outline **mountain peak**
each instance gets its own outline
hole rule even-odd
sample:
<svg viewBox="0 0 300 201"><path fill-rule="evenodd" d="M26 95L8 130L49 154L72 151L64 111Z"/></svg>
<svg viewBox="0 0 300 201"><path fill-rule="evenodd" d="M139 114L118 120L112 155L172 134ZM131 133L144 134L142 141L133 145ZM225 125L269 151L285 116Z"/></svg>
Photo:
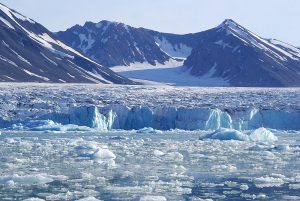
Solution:
<svg viewBox="0 0 300 201"><path fill-rule="evenodd" d="M243 29L238 23L231 19L227 19L223 21L217 28L222 28L229 29L227 28L232 29L237 29L235 28Z"/></svg>
<svg viewBox="0 0 300 201"><path fill-rule="evenodd" d="M129 27L129 26L124 24L124 23L113 21L103 20L99 22L94 25L98 28L112 26L116 26Z"/></svg>

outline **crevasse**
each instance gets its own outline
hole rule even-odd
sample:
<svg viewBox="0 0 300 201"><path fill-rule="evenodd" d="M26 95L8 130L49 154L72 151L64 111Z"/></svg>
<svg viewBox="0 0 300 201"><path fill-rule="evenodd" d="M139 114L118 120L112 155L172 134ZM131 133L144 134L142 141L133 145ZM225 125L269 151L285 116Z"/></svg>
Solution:
<svg viewBox="0 0 300 201"><path fill-rule="evenodd" d="M63 124L73 124L81 126L86 126L100 130L125 129L123 130L140 129L146 127L150 127L161 130L179 129L186 130L215 130L221 128L232 128L238 130L249 130L263 127L282 130L300 130L300 111L262 110L254 108L235 110L225 110L205 108L186 108L164 107L159 107L152 109L145 106L136 106L131 108L120 105L110 105L112 106L98 107L85 107L71 108L65 113L53 113L42 116L38 119L46 119Z"/></svg>

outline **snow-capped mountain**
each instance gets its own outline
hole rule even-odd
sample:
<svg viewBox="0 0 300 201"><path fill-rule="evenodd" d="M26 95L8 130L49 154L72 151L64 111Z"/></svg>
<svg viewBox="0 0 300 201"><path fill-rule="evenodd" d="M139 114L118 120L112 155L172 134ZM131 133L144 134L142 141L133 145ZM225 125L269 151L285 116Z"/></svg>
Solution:
<svg viewBox="0 0 300 201"><path fill-rule="evenodd" d="M293 46L278 40L271 40L262 38L236 23L232 20L225 20L222 24L215 28L205 31L193 34L178 35L178 34L163 33L143 28L135 28L122 23L103 21L96 23L88 22L83 26L77 25L63 32L58 32L57 35L65 42L74 48L84 53L101 64L109 67L118 66L127 66L142 63L147 63L154 66L160 66L166 64L172 60L185 59L183 70L200 79L202 83L206 86L204 82L209 81L208 86L300 86L300 50Z"/></svg>
<svg viewBox="0 0 300 201"><path fill-rule="evenodd" d="M98 64L58 40L58 38L44 27L38 23L7 7L0 3L0 81L19 82L53 82L98 83L108 83L131 84L135 83L128 79L118 75L109 69Z"/></svg>
<svg viewBox="0 0 300 201"><path fill-rule="evenodd" d="M135 63L148 63L152 65L163 64L171 60L181 58L185 58L190 55L192 48L196 47L197 34L193 34L179 35L162 33L142 28L135 28L121 23L105 21L102 21L98 23L87 22L83 26L77 25L63 32L58 32L57 35L66 43L78 50L84 53L96 61L105 66L126 66Z"/></svg>
<svg viewBox="0 0 300 201"><path fill-rule="evenodd" d="M200 77L204 77L219 78L226 82L231 86L260 86L273 87L296 86L300 86L300 50L293 46L278 40L273 40L264 39L260 37L238 24L232 20L225 20L221 25L213 29L203 32L198 45L192 52L183 65L189 70L191 74Z"/></svg>

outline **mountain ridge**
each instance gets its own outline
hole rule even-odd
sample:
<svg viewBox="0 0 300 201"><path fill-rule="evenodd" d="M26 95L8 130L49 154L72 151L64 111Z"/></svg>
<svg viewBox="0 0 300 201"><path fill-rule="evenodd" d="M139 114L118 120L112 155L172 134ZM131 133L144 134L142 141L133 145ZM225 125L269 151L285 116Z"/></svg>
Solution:
<svg viewBox="0 0 300 201"><path fill-rule="evenodd" d="M210 72L212 77L218 77L228 81L232 86L262 86L269 87L292 86L300 86L300 52L296 47L280 41L272 39L268 40L260 37L238 24L232 20L225 20L222 24L212 29L206 31L198 47L194 49L191 54L186 60L184 65L193 75L201 77Z"/></svg>
<svg viewBox="0 0 300 201"><path fill-rule="evenodd" d="M61 42L55 35L40 24L0 3L0 24L1 28L0 33L0 81L9 82L53 82L62 83L66 82L73 83L102 83L135 84L128 79L118 75L109 69L100 65Z"/></svg>

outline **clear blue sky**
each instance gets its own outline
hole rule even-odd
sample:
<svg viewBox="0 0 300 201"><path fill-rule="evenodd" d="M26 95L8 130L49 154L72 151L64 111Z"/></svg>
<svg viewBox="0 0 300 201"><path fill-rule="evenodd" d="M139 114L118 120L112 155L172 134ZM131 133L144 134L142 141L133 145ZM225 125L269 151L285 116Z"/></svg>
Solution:
<svg viewBox="0 0 300 201"><path fill-rule="evenodd" d="M85 21L90 21L97 22L104 19L122 22L137 27L143 27L165 32L182 33L199 32L216 26L222 22L225 18L231 18L247 28L260 35L267 38L274 38L300 46L300 0L0 0L0 2L5 4L10 7L43 24L49 29L53 31L63 30L76 24L84 24Z"/></svg>

